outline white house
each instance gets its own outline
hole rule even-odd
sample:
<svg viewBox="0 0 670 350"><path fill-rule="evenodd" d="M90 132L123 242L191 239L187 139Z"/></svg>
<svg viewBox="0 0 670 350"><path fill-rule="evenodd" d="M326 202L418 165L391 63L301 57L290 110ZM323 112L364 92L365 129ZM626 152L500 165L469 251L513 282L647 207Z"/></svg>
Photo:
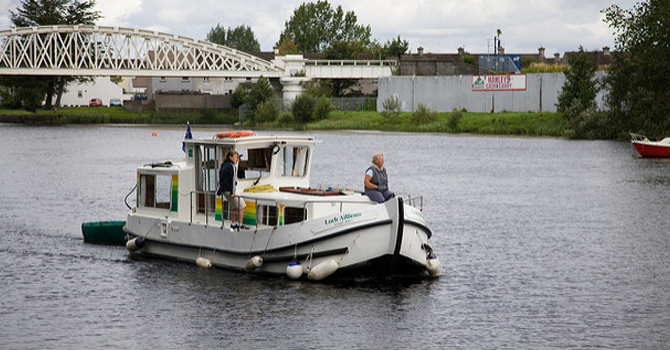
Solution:
<svg viewBox="0 0 670 350"><path fill-rule="evenodd" d="M111 81L109 77L96 77L93 82L79 84L81 83L74 83L67 86L66 90L61 99L61 106L88 106L89 101L93 98L98 98L102 100L104 106L109 106L110 99L116 98L121 100L128 99L132 99L132 94L123 94L123 88Z"/></svg>

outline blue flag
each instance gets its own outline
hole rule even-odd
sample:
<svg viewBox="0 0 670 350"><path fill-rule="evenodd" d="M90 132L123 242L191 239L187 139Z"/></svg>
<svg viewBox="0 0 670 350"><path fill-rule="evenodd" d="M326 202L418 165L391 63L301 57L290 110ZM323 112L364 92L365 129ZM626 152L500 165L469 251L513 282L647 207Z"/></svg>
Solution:
<svg viewBox="0 0 670 350"><path fill-rule="evenodd" d="M187 122L187 130L185 134L184 139L193 139L190 126L190 122ZM183 141L182 145L182 149L185 153L185 144Z"/></svg>

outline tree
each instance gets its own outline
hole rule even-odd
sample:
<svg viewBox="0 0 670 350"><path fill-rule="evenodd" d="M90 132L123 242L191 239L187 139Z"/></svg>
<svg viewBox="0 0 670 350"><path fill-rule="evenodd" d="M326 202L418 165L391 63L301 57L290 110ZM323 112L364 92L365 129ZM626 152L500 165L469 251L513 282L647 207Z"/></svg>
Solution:
<svg viewBox="0 0 670 350"><path fill-rule="evenodd" d="M227 42L226 28L225 27L220 25L221 24L217 24L216 27L211 28L207 35L205 40L209 41L210 42L225 46Z"/></svg>
<svg viewBox="0 0 670 350"><path fill-rule="evenodd" d="M255 52L260 51L260 46L251 27L243 25L238 26L233 29L224 27L217 23L217 26L212 28L206 37L206 40L215 43L246 52Z"/></svg>
<svg viewBox="0 0 670 350"><path fill-rule="evenodd" d="M248 52L256 52L260 51L260 45L256 38L254 33L250 26L241 25L233 29L228 31L228 46L235 48L241 51Z"/></svg>
<svg viewBox="0 0 670 350"><path fill-rule="evenodd" d="M282 56L292 54L297 54L299 53L297 45L291 40L288 38L284 38L280 43L277 48L280 56Z"/></svg>
<svg viewBox="0 0 670 350"><path fill-rule="evenodd" d="M631 9L623 9L615 4L604 10L605 20L615 31L616 36L615 40L616 50L621 53L615 56L614 62L605 80L609 93L607 97L611 118L620 124L621 130L652 133L666 133L670 126L670 79L670 65L666 62L670 54L670 0L650 0L645 3L638 3Z"/></svg>
<svg viewBox="0 0 670 350"><path fill-rule="evenodd" d="M278 43L282 42L287 38L294 42L301 52L323 52L335 42L340 41L360 41L366 44L370 44L371 30L370 26L361 25L357 24L357 18L354 11L344 12L341 6L333 9L328 1L318 1L314 3L304 3L297 8L289 20L285 22L285 27L280 36Z"/></svg>
<svg viewBox="0 0 670 350"><path fill-rule="evenodd" d="M310 95L306 94L300 94L295 100L292 105L292 113L296 120L301 123L310 123L313 119L313 113L314 107L316 103L316 98Z"/></svg>
<svg viewBox="0 0 670 350"><path fill-rule="evenodd" d="M261 76L256 82L252 84L251 88L246 97L246 102L248 105L248 110L249 112L248 117L253 121L256 113L260 105L274 97L274 90L270 84L267 78Z"/></svg>
<svg viewBox="0 0 670 350"><path fill-rule="evenodd" d="M595 98L598 91L597 82L595 78L596 65L593 58L584 52L583 48L581 45L577 53L568 57L568 62L569 66L564 72L565 78L565 82L559 94L557 108L558 112L565 113L576 101L584 110L595 104Z"/></svg>
<svg viewBox="0 0 670 350"><path fill-rule="evenodd" d="M10 10L10 15L13 25L20 27L48 25L74 25L78 24L93 25L101 16L100 11L94 11L95 0L86 0L82 1L74 0L23 0L20 7L14 11ZM67 84L76 81L84 82L90 80L90 78L82 77L67 77L63 76L49 77L43 77L23 76L20 80L17 86L43 86L45 94L45 108L51 108L53 97L56 96L55 106L59 106L61 97ZM31 109L36 106L30 106Z"/></svg>
<svg viewBox="0 0 670 350"><path fill-rule="evenodd" d="M392 57L400 59L407 51L409 48L409 44L407 40L402 40L399 34L397 39L389 40L382 48L382 55L384 59L387 58Z"/></svg>

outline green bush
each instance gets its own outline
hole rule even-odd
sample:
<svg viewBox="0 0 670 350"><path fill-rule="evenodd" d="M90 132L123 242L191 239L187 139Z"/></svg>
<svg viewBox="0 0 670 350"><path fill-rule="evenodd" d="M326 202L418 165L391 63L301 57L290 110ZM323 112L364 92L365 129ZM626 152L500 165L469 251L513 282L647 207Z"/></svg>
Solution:
<svg viewBox="0 0 670 350"><path fill-rule="evenodd" d="M463 62L470 65L477 66L478 66L478 62L473 55L467 54L464 56L463 57Z"/></svg>
<svg viewBox="0 0 670 350"><path fill-rule="evenodd" d="M302 94L297 97L292 106L292 113L296 120L301 123L308 123L312 121L313 116L313 112L316 101L313 97L307 94Z"/></svg>
<svg viewBox="0 0 670 350"><path fill-rule="evenodd" d="M313 112L313 116L315 120L322 120L327 119L332 109L331 103L329 98L322 96L316 101Z"/></svg>
<svg viewBox="0 0 670 350"><path fill-rule="evenodd" d="M392 119L397 118L400 112L402 107L402 103L396 94L384 100L382 104L383 109L381 113L383 117Z"/></svg>
<svg viewBox="0 0 670 350"><path fill-rule="evenodd" d="M412 122L419 124L423 124L435 122L438 120L438 116L437 112L433 111L421 103L419 103L416 111L412 113L411 118Z"/></svg>
<svg viewBox="0 0 670 350"><path fill-rule="evenodd" d="M231 95L231 106L234 108L238 108L245 103L246 103L247 96L247 92L243 85L240 84Z"/></svg>
<svg viewBox="0 0 670 350"><path fill-rule="evenodd" d="M282 126L289 126L295 123L295 119L292 113L290 112L284 112L279 115L277 119L278 124Z"/></svg>
<svg viewBox="0 0 670 350"><path fill-rule="evenodd" d="M200 117L203 122L207 123L211 123L215 121L217 115L217 111L214 109L201 109L200 112Z"/></svg>
<svg viewBox="0 0 670 350"><path fill-rule="evenodd" d="M254 120L258 123L274 122L277 118L279 114L279 110L277 106L277 102L275 98L272 98L260 103L257 108Z"/></svg>
<svg viewBox="0 0 670 350"><path fill-rule="evenodd" d="M463 116L462 112L454 108L448 117L447 124L447 125L452 131L457 132L458 130L459 123Z"/></svg>

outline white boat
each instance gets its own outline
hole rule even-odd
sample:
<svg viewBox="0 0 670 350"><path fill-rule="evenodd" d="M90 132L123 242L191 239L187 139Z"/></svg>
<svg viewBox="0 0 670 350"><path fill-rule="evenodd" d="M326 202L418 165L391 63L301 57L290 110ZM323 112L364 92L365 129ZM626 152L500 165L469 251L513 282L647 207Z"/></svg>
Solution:
<svg viewBox="0 0 670 350"><path fill-rule="evenodd" d="M137 206L129 210L124 230L128 235L127 249L144 255L193 262L203 267L213 266L252 273L287 276L292 279L307 278L314 280L408 277L423 278L442 274L439 263L429 242L432 234L421 211L422 197L404 198L396 196L384 203L378 204L359 192L347 190L323 190L310 188L310 167L316 140L311 136L254 136L252 132L221 132L209 138L190 139L190 127L184 142L185 156L183 161L154 163L137 168ZM219 171L225 152L232 148L240 154L236 197L245 200L244 229L230 230L230 214L225 200L216 195Z"/></svg>

